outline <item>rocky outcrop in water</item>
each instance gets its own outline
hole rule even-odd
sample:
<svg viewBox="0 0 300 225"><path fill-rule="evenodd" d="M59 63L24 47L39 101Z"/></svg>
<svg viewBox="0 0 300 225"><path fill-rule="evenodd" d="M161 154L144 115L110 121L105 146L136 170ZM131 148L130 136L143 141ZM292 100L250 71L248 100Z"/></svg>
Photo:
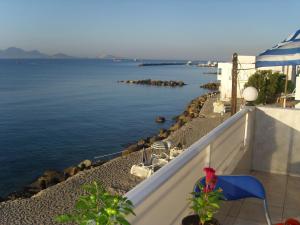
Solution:
<svg viewBox="0 0 300 225"><path fill-rule="evenodd" d="M203 88L211 90L219 90L220 84L219 82L212 82L208 83L205 84L201 85L200 84L200 88Z"/></svg>
<svg viewBox="0 0 300 225"><path fill-rule="evenodd" d="M164 123L166 119L164 118L166 117L159 116L157 118L156 116L155 122L158 123Z"/></svg>
<svg viewBox="0 0 300 225"><path fill-rule="evenodd" d="M118 81L119 83L134 84L145 85L158 86L175 87L181 87L185 85L187 85L182 81L171 81L173 80L168 81L156 80L147 79L143 80L124 80Z"/></svg>

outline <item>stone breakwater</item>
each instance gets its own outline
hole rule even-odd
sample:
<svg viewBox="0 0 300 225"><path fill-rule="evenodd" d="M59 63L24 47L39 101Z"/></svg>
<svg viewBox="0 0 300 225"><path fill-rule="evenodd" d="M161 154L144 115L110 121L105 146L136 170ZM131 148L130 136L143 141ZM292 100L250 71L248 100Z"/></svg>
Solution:
<svg viewBox="0 0 300 225"><path fill-rule="evenodd" d="M82 171L89 170L93 168L100 166L108 160L94 163L90 160L85 160L77 165L71 166L67 168L62 171L48 170L44 172L42 176L38 177L34 182L29 185L25 186L21 191L11 193L6 197L2 199L0 197L0 202L3 201L20 199L29 198L45 189L67 180L71 177ZM167 138L178 130L187 123L191 121L195 118L204 118L206 115L201 114L201 110L207 99L214 96L220 92L212 92L207 94L200 96L192 100L181 114L173 118L174 124L170 128L166 129L160 129L156 135L141 139L136 143L130 145L123 150L121 155L126 156L133 153L138 151L144 148L148 148L156 141L162 140ZM179 143L177 144L181 145L184 143Z"/></svg>
<svg viewBox="0 0 300 225"><path fill-rule="evenodd" d="M178 63L174 62L176 63L145 63L139 64L140 67L147 66L166 66L181 65L185 65L188 63L180 63L176 62Z"/></svg>
<svg viewBox="0 0 300 225"><path fill-rule="evenodd" d="M210 82L212 83L207 83L199 86L201 87L202 88L203 88L211 90L219 90L220 84L219 82Z"/></svg>
<svg viewBox="0 0 300 225"><path fill-rule="evenodd" d="M181 87L185 85L187 85L182 81L174 81L172 80L168 81L156 80L146 79L144 80L124 80L118 81L119 83L134 84L144 85L157 86L177 87Z"/></svg>

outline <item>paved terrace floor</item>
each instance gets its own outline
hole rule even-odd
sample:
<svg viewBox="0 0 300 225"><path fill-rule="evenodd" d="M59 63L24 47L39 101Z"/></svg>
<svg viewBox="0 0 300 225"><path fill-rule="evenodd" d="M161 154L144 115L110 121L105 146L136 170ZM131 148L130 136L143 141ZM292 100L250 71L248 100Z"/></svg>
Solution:
<svg viewBox="0 0 300 225"><path fill-rule="evenodd" d="M295 177L254 171L251 175L257 177L264 185L267 195L270 214L273 224L275 224L283 221L287 218L295 218L300 220L300 177ZM249 198L241 201L225 202L222 206L221 210L216 217L218 218L222 225L267 225L264 214L263 203L260 199Z"/></svg>

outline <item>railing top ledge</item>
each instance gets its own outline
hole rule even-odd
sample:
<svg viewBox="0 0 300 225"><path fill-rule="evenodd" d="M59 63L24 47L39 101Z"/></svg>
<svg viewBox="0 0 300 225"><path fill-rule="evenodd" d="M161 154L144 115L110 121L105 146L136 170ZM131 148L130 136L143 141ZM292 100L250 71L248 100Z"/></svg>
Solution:
<svg viewBox="0 0 300 225"><path fill-rule="evenodd" d="M180 155L173 160L162 168L156 172L150 177L139 184L134 188L125 194L126 197L132 201L135 206L137 206L142 203L144 199L145 199L178 171L187 163L191 160L209 144L227 129L228 129L252 109L249 108L245 108L231 117L200 139L193 144Z"/></svg>

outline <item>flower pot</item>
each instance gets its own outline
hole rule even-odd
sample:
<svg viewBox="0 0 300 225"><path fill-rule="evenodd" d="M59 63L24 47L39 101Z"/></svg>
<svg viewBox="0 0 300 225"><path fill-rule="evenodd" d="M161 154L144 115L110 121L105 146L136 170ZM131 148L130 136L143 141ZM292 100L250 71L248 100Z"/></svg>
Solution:
<svg viewBox="0 0 300 225"><path fill-rule="evenodd" d="M184 217L182 221L182 225L200 225L200 220L198 215L191 215ZM205 223L204 225L220 225L220 224L214 217L212 220Z"/></svg>

